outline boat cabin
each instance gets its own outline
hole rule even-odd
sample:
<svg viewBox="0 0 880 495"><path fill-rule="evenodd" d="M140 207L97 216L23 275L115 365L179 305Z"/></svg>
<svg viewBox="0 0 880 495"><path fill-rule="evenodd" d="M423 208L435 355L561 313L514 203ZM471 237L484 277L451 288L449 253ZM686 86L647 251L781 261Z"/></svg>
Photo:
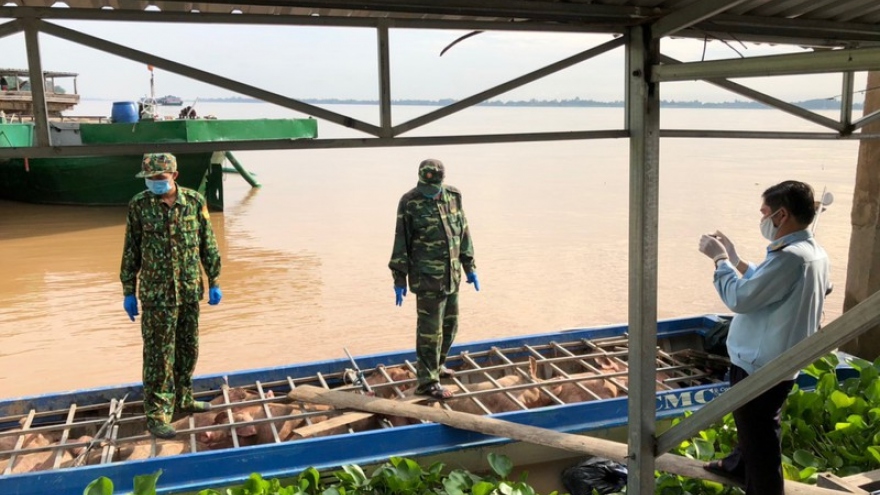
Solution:
<svg viewBox="0 0 880 495"><path fill-rule="evenodd" d="M27 69L16 69L0 68L0 110L7 114L33 115L30 73ZM70 109L79 103L80 98L78 94L76 80L78 73L43 71L44 77L47 108L49 116L60 116L63 111ZM72 79L72 88L68 87L68 79Z"/></svg>

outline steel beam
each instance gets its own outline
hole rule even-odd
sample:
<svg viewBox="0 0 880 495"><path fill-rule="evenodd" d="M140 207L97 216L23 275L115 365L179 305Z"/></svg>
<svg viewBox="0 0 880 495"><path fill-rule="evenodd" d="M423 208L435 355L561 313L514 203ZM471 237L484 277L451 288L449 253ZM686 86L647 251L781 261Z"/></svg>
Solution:
<svg viewBox="0 0 880 495"><path fill-rule="evenodd" d="M702 21L743 3L748 0L701 0L679 9L673 11L652 24L651 33L652 37L658 39L672 34Z"/></svg>
<svg viewBox="0 0 880 495"><path fill-rule="evenodd" d="M591 131L567 131L563 132L474 135L432 136L421 137L322 139L222 141L191 143L141 143L102 145L2 148L0 148L0 158L37 158L91 156L106 156L155 152L188 153L226 151L262 150L325 149L335 149L455 145L578 140L626 138L629 133L624 130L595 130Z"/></svg>
<svg viewBox="0 0 880 495"><path fill-rule="evenodd" d="M628 306L629 344L628 355L629 369L628 446L628 477L627 493L635 495L649 495L654 493L655 482L656 372L658 265L659 169L659 84L650 81L650 68L659 62L659 40L652 38L648 26L640 26L630 30L626 56L627 90L627 128L630 132L629 243L629 299Z"/></svg>
<svg viewBox="0 0 880 495"><path fill-rule="evenodd" d="M168 71L219 87L323 119L343 126L361 131L375 136L379 136L379 128L374 125L312 105L220 76L137 50L126 47L67 28L42 21L33 20L41 31L54 36L122 57L158 67Z"/></svg>
<svg viewBox="0 0 880 495"><path fill-rule="evenodd" d="M0 158L36 158L90 156L104 156L168 151L173 153L262 150L337 149L457 145L604 139L619 139L629 137L629 132L625 130L601 130L597 131L579 131L477 135L460 135L417 137L328 139L302 140L263 140L196 143L142 143L102 145L0 148ZM674 130L660 130L660 136L664 138L686 138L808 140L847 141L880 139L880 134L854 134L843 136L833 133L738 131Z"/></svg>
<svg viewBox="0 0 880 495"><path fill-rule="evenodd" d="M36 25L38 21L30 19L23 21L30 78L31 102L35 126L34 130L35 144L43 147L51 145L49 132L48 115L45 90L45 78L43 74L39 44L39 33Z"/></svg>
<svg viewBox="0 0 880 495"><path fill-rule="evenodd" d="M766 94L731 81L719 78L705 80L709 83L746 97L750 99L778 109L814 123L834 130L842 133L846 127L841 123L829 118L793 104L784 101ZM660 60L665 64L670 65L683 63L673 58L661 54Z"/></svg>
<svg viewBox="0 0 880 495"><path fill-rule="evenodd" d="M879 119L880 119L880 110L877 110L865 116L855 121L852 123L853 129L859 129Z"/></svg>
<svg viewBox="0 0 880 495"><path fill-rule="evenodd" d="M817 132L795 132L773 131L739 131L717 130L673 129L662 129L660 137L669 138L707 138L720 139L729 138L752 139L774 139L797 140L834 140L838 141L861 140L870 140L877 139L880 135L876 134L848 134L842 135L837 133Z"/></svg>
<svg viewBox="0 0 880 495"><path fill-rule="evenodd" d="M376 28L382 20L392 28L444 30L477 30L547 32L622 33L626 28L602 23L605 18L581 17L577 23L564 23L544 21L517 22L458 19L433 19L409 18L321 16L262 14L231 14L225 13L127 10L70 9L35 7L0 7L0 18L22 18L33 17L45 20L82 20L209 24L302 26L327 27Z"/></svg>
<svg viewBox="0 0 880 495"><path fill-rule="evenodd" d="M11 35L16 34L24 29L22 22L19 20L16 20L0 24L0 39Z"/></svg>
<svg viewBox="0 0 880 495"><path fill-rule="evenodd" d="M297 0L294 7L301 8L328 9L383 12L461 16L492 17L544 20L575 21L584 16L598 16L619 19L642 19L656 14L655 9L632 6L623 6L528 0L482 0L478 2L471 0L445 0L441 2L434 0L359 0L355 1L337 0ZM247 5L290 7L292 3L288 0L249 0ZM212 4L220 4L240 7L242 4L236 0L212 0ZM188 0L179 0L180 3L189 4ZM175 0L166 0L166 3L176 3Z"/></svg>
<svg viewBox="0 0 880 495"><path fill-rule="evenodd" d="M840 114L840 123L847 129L851 129L852 123L853 100L854 88L854 74L851 70L843 73L842 82Z"/></svg>
<svg viewBox="0 0 880 495"><path fill-rule="evenodd" d="M791 54L711 61L664 65L658 65L653 68L652 81L656 82L667 81L678 81L735 77L756 77L823 73L880 69L880 48L863 48L861 49L845 49L797 54Z"/></svg>
<svg viewBox="0 0 880 495"><path fill-rule="evenodd" d="M717 398L713 400L679 423L673 426L658 438L658 453L665 453L709 426L729 412L734 410L786 379L824 355L862 333L880 324L880 290L822 328L822 330L800 342Z"/></svg>
<svg viewBox="0 0 880 495"><path fill-rule="evenodd" d="M392 137L392 118L391 95L389 40L389 30L386 23L381 23L377 29L377 45L379 68L378 66L379 84L380 120L380 137Z"/></svg>
<svg viewBox="0 0 880 495"><path fill-rule="evenodd" d="M589 59L623 45L625 41L624 36L607 42L537 70L491 88L459 101L418 117L394 127L393 135L399 135L442 118L519 87Z"/></svg>

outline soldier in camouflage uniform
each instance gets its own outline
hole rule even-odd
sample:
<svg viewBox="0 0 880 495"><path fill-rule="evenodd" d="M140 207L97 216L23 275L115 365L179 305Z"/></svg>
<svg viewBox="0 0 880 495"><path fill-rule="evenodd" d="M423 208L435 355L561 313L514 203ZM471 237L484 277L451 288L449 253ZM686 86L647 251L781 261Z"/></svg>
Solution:
<svg viewBox="0 0 880 495"><path fill-rule="evenodd" d="M142 314L144 407L149 431L158 438L172 438L176 433L170 422L174 412L202 412L210 409L210 404L193 400L192 378L198 355L198 332L199 302L205 294L200 263L207 275L209 288L209 304L217 305L223 296L218 284L221 266L220 253L213 233L205 198L194 190L178 187L175 181L178 175L175 156L165 153L144 155L142 170L137 176L145 179L147 189L130 200L120 276L123 288L125 310L132 322L138 314L138 296L144 309Z"/></svg>
<svg viewBox="0 0 880 495"><path fill-rule="evenodd" d="M462 197L459 189L443 184L445 169L438 159L426 159L419 165L417 186L402 196L398 208L393 251L389 265L392 272L397 305L401 306L407 291L407 279L411 291L417 295L417 333L416 344L418 385L415 393L441 399L451 398L452 393L440 385L439 380L452 375L452 371L445 368L444 363L457 331L458 321L458 291L463 267L467 280L479 291L471 238L462 205Z"/></svg>

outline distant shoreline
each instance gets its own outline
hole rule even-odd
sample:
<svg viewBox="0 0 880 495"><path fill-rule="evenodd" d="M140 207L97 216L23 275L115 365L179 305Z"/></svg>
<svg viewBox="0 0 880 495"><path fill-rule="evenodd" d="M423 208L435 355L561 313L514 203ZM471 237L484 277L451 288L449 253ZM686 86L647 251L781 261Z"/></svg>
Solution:
<svg viewBox="0 0 880 495"><path fill-rule="evenodd" d="M624 101L610 101L582 100L577 98L560 100L522 100L502 101L496 100L480 103L476 106L507 107L577 107L600 108L624 108ZM688 101L662 100L661 107L669 108L746 109L769 109L774 108L757 102L748 101L704 102L696 100ZM815 99L790 103L802 108L812 110L837 110L841 107L837 100L821 99ZM302 99L301 101L311 104L366 105L378 106L379 102L375 100L366 100L327 98L325 99ZM399 106L431 106L440 107L452 104L458 101L451 99L429 100L410 99L392 100L392 105ZM204 102L237 103L259 103L263 100L241 97L215 98L201 98L197 101ZM855 111L863 108L863 104L856 102L852 104ZM103 101L103 98L83 98L84 100Z"/></svg>

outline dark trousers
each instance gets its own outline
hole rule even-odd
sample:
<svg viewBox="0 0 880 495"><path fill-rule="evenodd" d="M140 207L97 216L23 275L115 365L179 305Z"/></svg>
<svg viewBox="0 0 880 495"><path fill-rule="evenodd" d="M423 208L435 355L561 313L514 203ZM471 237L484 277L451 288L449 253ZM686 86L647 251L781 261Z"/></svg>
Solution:
<svg viewBox="0 0 880 495"><path fill-rule="evenodd" d="M430 385L439 382L439 374L440 366L444 364L449 350L456 336L458 325L458 292L450 294L434 293L425 293L417 294L417 325L416 350L418 365L417 369L418 387L419 391L426 390Z"/></svg>
<svg viewBox="0 0 880 495"><path fill-rule="evenodd" d="M733 475L745 479L746 495L784 495L784 480L782 472L781 436L780 419L782 407L793 386L794 380L787 380L776 385L733 412L734 419L737 427L738 443L730 455L723 459L722 466ZM734 386L749 376L747 372L733 364L730 369L730 385Z"/></svg>
<svg viewBox="0 0 880 495"><path fill-rule="evenodd" d="M149 424L169 422L176 409L190 407L193 401L192 378L198 356L198 338L199 302L176 306L154 307L143 307L141 322L143 342L143 364L144 410Z"/></svg>

